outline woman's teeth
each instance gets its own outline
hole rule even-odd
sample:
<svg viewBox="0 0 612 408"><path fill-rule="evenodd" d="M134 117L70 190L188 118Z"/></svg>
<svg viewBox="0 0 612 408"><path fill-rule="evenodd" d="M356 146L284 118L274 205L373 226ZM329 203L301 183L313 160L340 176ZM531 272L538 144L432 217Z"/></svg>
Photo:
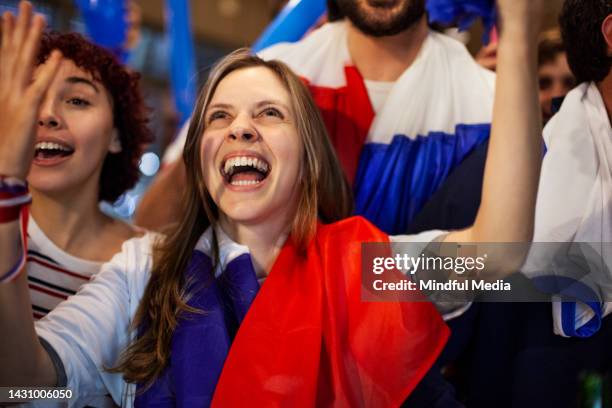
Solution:
<svg viewBox="0 0 612 408"><path fill-rule="evenodd" d="M229 184L236 186L255 185L260 183L262 181L256 180L235 180L237 181L233 181Z"/></svg>
<svg viewBox="0 0 612 408"><path fill-rule="evenodd" d="M64 145L52 142L40 142L35 144L35 151L39 151L43 150L48 151L72 152L72 149Z"/></svg>
<svg viewBox="0 0 612 408"><path fill-rule="evenodd" d="M224 173L227 175L231 175L236 167L245 166L251 167L263 173L267 173L268 169L268 165L266 162L255 157L248 157L243 156L239 157L234 157L229 159L225 162L224 169Z"/></svg>

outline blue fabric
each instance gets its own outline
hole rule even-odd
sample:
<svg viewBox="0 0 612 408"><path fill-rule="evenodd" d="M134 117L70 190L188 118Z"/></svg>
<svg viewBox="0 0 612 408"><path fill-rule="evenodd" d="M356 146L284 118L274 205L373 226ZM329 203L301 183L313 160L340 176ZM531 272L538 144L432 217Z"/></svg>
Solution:
<svg viewBox="0 0 612 408"><path fill-rule="evenodd" d="M183 125L190 116L195 104L196 96L196 80L197 82L195 55L191 29L189 6L187 0L166 0L167 28L170 45L170 74L174 100L176 109L180 116L180 125Z"/></svg>
<svg viewBox="0 0 612 408"><path fill-rule="evenodd" d="M125 0L75 0L75 3L82 15L86 28L86 30L93 42L110 50L121 62L125 62L127 58L127 52L123 47L125 40L127 29L126 16L127 12L127 8Z"/></svg>
<svg viewBox="0 0 612 408"><path fill-rule="evenodd" d="M457 23L460 31L466 30L473 24L476 19L481 18L485 28L483 38L483 43L488 43L489 40L488 35L496 21L496 17L495 0L428 0L426 6L430 23L439 23L447 25Z"/></svg>
<svg viewBox="0 0 612 408"><path fill-rule="evenodd" d="M300 0L298 1L289 1L283 9L255 42L252 47L253 52L256 53L268 47L281 42L294 42L300 40L304 35L321 17L325 12L326 8L326 4L325 0Z"/></svg>
<svg viewBox="0 0 612 408"><path fill-rule="evenodd" d="M583 338L592 336L600 329L603 316L603 311L601 305L595 302L587 302L586 305L590 307L595 314L587 323L579 327L576 326L576 302L562 302L561 310L562 326L564 333L569 336Z"/></svg>
<svg viewBox="0 0 612 408"><path fill-rule="evenodd" d="M413 234L437 229L442 230L455 230L469 227L474 223L480 204L488 144L488 139L475 148L452 172L444 181L437 191L433 194L411 222L406 233ZM450 342L454 336L452 332Z"/></svg>
<svg viewBox="0 0 612 408"><path fill-rule="evenodd" d="M603 309L599 297L595 291L586 285L572 278L554 275L556 276L538 276L533 278L532 281L537 289L547 293L560 295L564 299L571 298L579 301L590 307L595 314L593 318L583 325L579 327L576 326L576 302L568 301L563 301L561 307L561 324L564 334L568 336L581 338L593 336L600 328L603 317Z"/></svg>
<svg viewBox="0 0 612 408"><path fill-rule="evenodd" d="M368 143L363 148L355 181L355 191L356 213L364 216L388 234L395 235L405 233L411 221L451 172L467 155L488 138L490 131L490 124L456 125L454 135L441 132L432 132L425 136L419 136L414 139L401 135L394 136L390 144L376 143Z"/></svg>
<svg viewBox="0 0 612 408"><path fill-rule="evenodd" d="M259 286L249 254L244 254L229 262L224 271L217 279L213 278L213 266L210 257L196 250L193 254L185 274L187 293L189 292L188 305L203 312L201 313L187 313L181 317L172 338L170 364L150 388L136 397L135 407L164 407L168 406L189 407L210 405L216 386L233 339L259 289Z"/></svg>

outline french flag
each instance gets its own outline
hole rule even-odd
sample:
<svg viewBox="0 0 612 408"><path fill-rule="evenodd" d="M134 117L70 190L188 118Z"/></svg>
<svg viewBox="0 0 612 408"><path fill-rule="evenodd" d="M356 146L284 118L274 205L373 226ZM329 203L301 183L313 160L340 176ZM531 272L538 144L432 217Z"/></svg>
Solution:
<svg viewBox="0 0 612 408"><path fill-rule="evenodd" d="M384 231L392 235L405 233L411 221L459 163L489 137L494 92L494 74L479 66L461 43L447 36L431 31L425 41L415 61L393 85L381 110L375 113L369 98L364 80L351 61L347 46L347 22L341 21L326 24L297 43L282 43L271 47L258 54L265 59L277 59L283 61L305 81L321 111L331 139L348 178L354 188L357 214L364 216Z"/></svg>
<svg viewBox="0 0 612 408"><path fill-rule="evenodd" d="M247 248L231 241L220 228L216 230L219 247L219 261L212 262L212 229L208 229L197 244L185 273L189 305L203 312L181 314L171 340L171 357L165 372L148 388L141 386L135 400L135 407L252 406L282 406L301 407L324 406L399 406L414 389L430 368L446 343L450 331L435 308L430 302L362 301L361 242L388 242L388 236L361 217L353 217L336 223L317 226L316 235L304 251L296 247L290 237L284 245L264 283L260 287Z"/></svg>

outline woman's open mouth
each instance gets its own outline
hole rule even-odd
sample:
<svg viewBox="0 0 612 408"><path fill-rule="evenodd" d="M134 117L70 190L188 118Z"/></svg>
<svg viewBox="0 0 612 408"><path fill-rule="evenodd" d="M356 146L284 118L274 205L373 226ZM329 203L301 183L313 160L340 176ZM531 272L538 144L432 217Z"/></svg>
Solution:
<svg viewBox="0 0 612 408"><path fill-rule="evenodd" d="M226 183L232 186L255 186L260 184L266 179L270 172L271 167L267 161L260 156L250 155L240 155L227 158L222 162L221 169L221 173Z"/></svg>
<svg viewBox="0 0 612 408"><path fill-rule="evenodd" d="M39 142L35 144L34 162L39 165L53 165L62 162L74 153L74 149L66 144L58 142Z"/></svg>

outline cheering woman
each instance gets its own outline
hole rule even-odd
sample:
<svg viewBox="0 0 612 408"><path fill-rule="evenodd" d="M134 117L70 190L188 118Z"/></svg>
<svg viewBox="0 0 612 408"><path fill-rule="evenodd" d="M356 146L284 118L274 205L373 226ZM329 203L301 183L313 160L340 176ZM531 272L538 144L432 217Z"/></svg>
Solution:
<svg viewBox="0 0 612 408"><path fill-rule="evenodd" d="M72 389L80 406L94 396L108 392L123 406L343 405L397 406L410 394L442 349L449 332L432 304L425 302L362 302L361 297L361 242L386 242L390 238L360 217L344 219L350 212L349 190L325 133L323 122L305 86L285 65L238 51L223 59L212 72L198 99L184 152L188 184L182 220L166 238L157 240L148 235L127 241L119 252L89 284L34 325L29 314L25 273L0 287L0 342L0 383L15 385L62 385ZM463 231L426 233L402 239L417 242L440 240L452 242L522 242L530 240L541 155L540 126L536 81L536 44L542 2L531 0L498 0L501 29L494 117L481 206L475 225ZM22 113L40 105L42 96L58 75L59 55L52 55L33 80L14 81L14 71L1 67L0 94L18 91L29 97L12 100L15 114L3 116L1 124L11 130L0 132L1 174L24 180L35 146L34 118ZM22 67L31 65L39 34L38 22L19 16L26 35L16 30L4 35L1 62L18 49ZM8 271L22 253L18 221L0 223L1 267ZM487 273L504 273L515 270L522 257L501 257L488 263ZM20 190L9 190L4 206L21 211ZM19 156L5 163L6 156Z"/></svg>

